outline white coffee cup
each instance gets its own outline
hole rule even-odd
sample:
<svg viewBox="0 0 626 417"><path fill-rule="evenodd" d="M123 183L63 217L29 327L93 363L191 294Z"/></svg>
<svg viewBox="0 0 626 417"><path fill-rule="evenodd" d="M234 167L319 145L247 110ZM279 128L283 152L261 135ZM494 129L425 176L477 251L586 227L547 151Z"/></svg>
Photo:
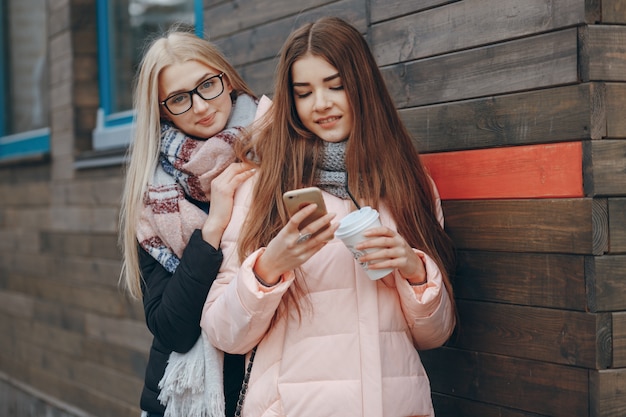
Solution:
<svg viewBox="0 0 626 417"><path fill-rule="evenodd" d="M335 236L342 241L351 252L356 260L367 253L377 250L376 248L372 248L364 250L357 250L355 246L366 239L362 232L372 228L381 226L378 211L367 206L350 213L341 220L339 228L335 233ZM370 279L375 280L382 278L393 271L393 269L389 269L373 270L368 268L368 263L359 263L367 273Z"/></svg>

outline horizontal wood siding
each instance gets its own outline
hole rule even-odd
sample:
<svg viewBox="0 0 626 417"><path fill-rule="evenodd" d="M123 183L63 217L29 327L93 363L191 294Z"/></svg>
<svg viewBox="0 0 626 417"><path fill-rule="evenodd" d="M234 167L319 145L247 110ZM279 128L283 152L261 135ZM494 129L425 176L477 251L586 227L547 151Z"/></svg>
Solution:
<svg viewBox="0 0 626 417"><path fill-rule="evenodd" d="M398 107L402 108L513 92L548 87L578 82L578 45L576 29L565 29L559 31L499 44L482 47L426 59L396 64L383 69L383 73Z"/></svg>
<svg viewBox="0 0 626 417"><path fill-rule="evenodd" d="M414 138L417 147L420 152L425 153L465 149L485 148L590 139L598 139L606 136L607 129L605 113L609 110L600 105L590 106L590 102L604 103L604 86L592 83L561 87L557 87L528 92L510 94L402 109L400 114ZM617 116L613 118L616 122L623 119Z"/></svg>
<svg viewBox="0 0 626 417"><path fill-rule="evenodd" d="M547 416L557 417L588 416L589 404L589 383L588 370L577 367L492 354L447 348L422 352L421 357L429 374L432 387L436 393L474 401L484 404L504 407L510 409ZM465 411L454 417L476 416Z"/></svg>
<svg viewBox="0 0 626 417"><path fill-rule="evenodd" d="M497 2L481 0L465 0L419 13L415 13L372 26L371 38L375 55L379 64L384 66L436 55L449 54L455 51L464 50L555 30L580 24L585 22L585 4L577 0L526 0L522 8L517 0L501 0Z"/></svg>
<svg viewBox="0 0 626 417"><path fill-rule="evenodd" d="M458 270L453 284L457 298L465 300L486 301L498 303L583 311L587 311L587 294L585 288L585 256L539 253L490 252L473 250L461 250L458 254Z"/></svg>
<svg viewBox="0 0 626 417"><path fill-rule="evenodd" d="M460 249L465 249L514 252L542 252L580 254L601 254L607 251L608 246L607 213L606 202L589 199L543 199L539 200L504 200L448 201L444 202L447 229Z"/></svg>
<svg viewBox="0 0 626 417"><path fill-rule="evenodd" d="M208 0L202 1L205 36L216 43L258 95L273 96L277 58L285 39L294 28L328 14L349 20L366 36L402 118L443 199L446 228L457 248L458 264L453 283L459 315L459 328L444 347L420 353L432 385L432 396L437 417L617 417L626 415L626 134L626 0ZM139 404L151 335L145 324L142 302L129 299L119 288L120 259L117 224L124 172L123 166L76 170L73 159L89 150L98 103L95 0L47 1L51 96L50 159L0 164L0 413L26 417L50 412L40 402L62 404L62 417L135 417L140 415ZM14 397L26 405L32 394L31 408L15 406Z"/></svg>

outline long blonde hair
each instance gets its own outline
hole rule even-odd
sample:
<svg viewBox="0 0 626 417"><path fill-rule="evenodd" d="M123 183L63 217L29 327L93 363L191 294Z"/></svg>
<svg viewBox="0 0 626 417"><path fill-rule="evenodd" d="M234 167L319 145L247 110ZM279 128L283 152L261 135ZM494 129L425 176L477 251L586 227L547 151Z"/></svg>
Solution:
<svg viewBox="0 0 626 417"><path fill-rule="evenodd" d="M290 35L282 49L276 75L276 88L272 107L267 116L270 122L245 143L247 147L240 150L240 157L253 150L259 160L258 179L252 197L253 204L249 212L240 237L239 256L241 260L257 248L267 245L289 219L284 208L280 203L283 191L313 185L320 141L305 128L296 113L291 72L294 63L308 53L323 58L338 70L353 113L354 126L348 140L345 156L350 190L364 204L378 208L383 201L397 224L398 231L412 247L421 249L434 259L443 273L445 286L452 299L451 276L455 268L455 254L451 241L437 220L437 211L431 181L421 162L410 136L400 118L377 65L363 36L353 27L339 18L323 18L313 23L307 24ZM300 299L302 289L296 287L286 301Z"/></svg>
<svg viewBox="0 0 626 417"><path fill-rule="evenodd" d="M248 86L215 45L179 27L175 27L150 43L139 66L134 88L135 123L132 143L129 149L130 160L126 170L126 178L120 213L120 243L123 253L123 261L120 280L134 298L140 298L142 294L137 235L136 230L146 188L155 170L159 155L161 111L159 103L159 74L168 66L193 60L204 64L224 73L233 88L232 97L242 94L254 95Z"/></svg>

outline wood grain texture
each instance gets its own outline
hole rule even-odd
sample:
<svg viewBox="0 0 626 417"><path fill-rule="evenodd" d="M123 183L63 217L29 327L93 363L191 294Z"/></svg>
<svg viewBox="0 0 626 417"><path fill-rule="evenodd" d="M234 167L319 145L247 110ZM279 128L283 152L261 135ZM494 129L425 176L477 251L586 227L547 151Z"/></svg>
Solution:
<svg viewBox="0 0 626 417"><path fill-rule="evenodd" d="M421 357L430 379L433 392L489 404L494 404L511 409L553 417L588 417L589 401L588 370L576 367L491 354L444 348L419 353Z"/></svg>
<svg viewBox="0 0 626 417"><path fill-rule="evenodd" d="M432 395L434 409L437 417L474 417L478 416L483 417L545 417L545 415L540 415L535 413L531 413L513 409L495 404L485 403L467 400L462 398L434 393Z"/></svg>
<svg viewBox="0 0 626 417"><path fill-rule="evenodd" d="M483 301L581 311L586 311L585 272L585 257L573 255L468 251L459 251L457 273L453 285L457 299Z"/></svg>
<svg viewBox="0 0 626 417"><path fill-rule="evenodd" d="M604 85L588 83L576 85L543 89L542 90L425 106L400 109L400 116L412 135L417 148L422 153L463 149L531 144L588 139L598 139L606 136L607 118L604 113ZM593 106L589 103L600 103Z"/></svg>
<svg viewBox="0 0 626 417"><path fill-rule="evenodd" d="M338 16L348 21L364 34L367 30L367 23L363 0L342 0L329 3L317 8L305 8L296 14L291 14L281 11L270 21L261 20L257 26L241 28L228 36L222 36L218 34L213 34L208 38L214 41L227 56L232 65L238 66L275 58L291 32L306 23L327 15ZM285 10L295 7L303 8L297 2L281 0L275 4L280 7L282 3L290 3ZM231 17L227 13L223 19L223 24L228 26L227 30L233 30L237 28L232 25ZM233 2L229 2L220 7L231 8L238 5ZM211 31L222 31L217 27L211 26ZM272 0L267 0L261 3L272 3ZM250 0L250 4L257 2ZM256 20L258 16L251 16ZM250 13L246 8L245 13Z"/></svg>
<svg viewBox="0 0 626 417"><path fill-rule="evenodd" d="M609 313L598 314L495 303L467 301L460 300L457 304L460 318L461 330L450 346L471 351L484 352L566 365L570 365L593 369L605 369L611 364L612 356L611 333L611 317Z"/></svg>
<svg viewBox="0 0 626 417"><path fill-rule="evenodd" d="M626 312L622 311L612 312L613 328L613 368L626 368Z"/></svg>
<svg viewBox="0 0 626 417"><path fill-rule="evenodd" d="M592 141L586 144L585 149L585 165L584 169L585 173L585 188L588 195L593 196L626 196L626 140L602 140L600 141Z"/></svg>
<svg viewBox="0 0 626 417"><path fill-rule="evenodd" d="M401 0L370 0L370 9L371 19L373 23L411 13L417 13L432 8L445 6L446 5L460 0L415 0L411 1Z"/></svg>
<svg viewBox="0 0 626 417"><path fill-rule="evenodd" d="M586 273L585 273L590 301L589 304L590 311L617 311L626 310L626 255L606 255L608 256L588 257L585 265Z"/></svg>
<svg viewBox="0 0 626 417"><path fill-rule="evenodd" d="M566 198L583 197L582 146L580 142L546 144L438 153L424 154L420 157L437 185L442 200L452 200L518 198Z"/></svg>
<svg viewBox="0 0 626 417"><path fill-rule="evenodd" d="M607 127L606 136L610 138L626 138L626 117L624 117L624 109L626 109L626 84L620 83L606 83L606 123Z"/></svg>
<svg viewBox="0 0 626 417"><path fill-rule="evenodd" d="M581 52L581 72L583 74L583 81L591 80L592 81L626 81L626 27L614 25L589 25L581 36L582 43Z"/></svg>
<svg viewBox="0 0 626 417"><path fill-rule="evenodd" d="M574 254L603 254L608 248L607 201L591 199L536 199L538 200L444 201L443 205L446 218L446 227L458 248L491 251L518 252L544 252Z"/></svg>
<svg viewBox="0 0 626 417"><path fill-rule="evenodd" d="M602 23L609 24L614 23L618 24L622 24L626 23L626 4L621 0L601 0L602 8L602 14L601 19Z"/></svg>
<svg viewBox="0 0 626 417"><path fill-rule="evenodd" d="M551 31L584 23L586 19L585 4L578 0L526 0L522 8L517 0L502 0L495 2L480 0L464 0L418 13L411 14L373 26L371 30L372 49L378 63L383 66L452 52L491 44L544 32ZM480 21L490 24L476 24Z"/></svg>
<svg viewBox="0 0 626 417"><path fill-rule="evenodd" d="M590 406L589 415L593 417L608 416L622 416L626 415L626 396L623 394L626 390L626 369L612 369L590 372Z"/></svg>
<svg viewBox="0 0 626 417"><path fill-rule="evenodd" d="M282 19L288 16L296 15L311 9L315 9L328 3L328 0L309 0L305 6L299 2L291 0L239 0L236 2L230 1L226 2L222 2L210 7L204 9L205 32L209 39L215 39L236 33Z"/></svg>
<svg viewBox="0 0 626 417"><path fill-rule="evenodd" d="M612 198L608 200L609 216L610 246L610 253L615 254L626 253L626 198Z"/></svg>
<svg viewBox="0 0 626 417"><path fill-rule="evenodd" d="M552 87L578 81L578 42L576 29L567 29L498 44L390 66L382 70L391 94L399 108L438 103L514 92L524 90Z"/></svg>

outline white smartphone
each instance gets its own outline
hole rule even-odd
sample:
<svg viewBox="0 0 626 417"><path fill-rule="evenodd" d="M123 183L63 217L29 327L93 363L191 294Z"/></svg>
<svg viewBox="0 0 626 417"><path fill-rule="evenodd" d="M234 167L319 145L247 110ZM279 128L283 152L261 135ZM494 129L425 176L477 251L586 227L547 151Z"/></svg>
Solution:
<svg viewBox="0 0 626 417"><path fill-rule="evenodd" d="M307 205L314 203L317 205L315 212L310 215L300 223L299 229L302 229L314 221L327 214L326 208L321 191L318 187L310 187L288 191L283 194L283 200L288 213L290 217ZM316 235L329 226L327 226L317 231Z"/></svg>

